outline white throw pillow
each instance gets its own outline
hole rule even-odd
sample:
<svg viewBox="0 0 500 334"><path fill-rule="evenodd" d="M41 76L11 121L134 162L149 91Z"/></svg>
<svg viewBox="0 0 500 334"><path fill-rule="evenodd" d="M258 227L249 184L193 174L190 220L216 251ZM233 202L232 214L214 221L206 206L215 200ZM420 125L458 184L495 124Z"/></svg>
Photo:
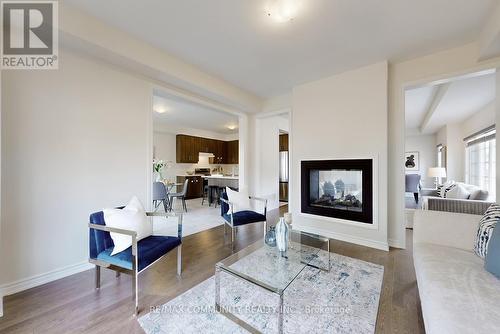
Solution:
<svg viewBox="0 0 500 334"><path fill-rule="evenodd" d="M466 187L459 183L456 183L458 184L446 193L446 198L455 199L468 199L470 195L470 193L466 188Z"/></svg>
<svg viewBox="0 0 500 334"><path fill-rule="evenodd" d="M226 187L226 191L228 198L229 202L233 203L233 211L234 213L242 211L251 210L252 210L251 205L249 198L248 192L246 189L242 189L241 188L239 192L233 190L228 187ZM227 214L231 214L230 210Z"/></svg>
<svg viewBox="0 0 500 334"><path fill-rule="evenodd" d="M143 206L137 197L134 196L124 209L104 209L103 212L106 226L128 230L137 231L137 241L138 241L152 235L152 225L148 220ZM111 255L114 255L123 251L132 246L132 240L131 236L112 232L109 232L114 244L114 248Z"/></svg>

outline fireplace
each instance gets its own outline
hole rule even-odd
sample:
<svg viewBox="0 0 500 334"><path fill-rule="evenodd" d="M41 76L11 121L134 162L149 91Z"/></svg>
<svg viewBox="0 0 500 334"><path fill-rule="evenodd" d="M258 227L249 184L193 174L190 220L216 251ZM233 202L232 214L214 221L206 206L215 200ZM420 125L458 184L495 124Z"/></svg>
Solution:
<svg viewBox="0 0 500 334"><path fill-rule="evenodd" d="M301 166L301 180L302 184L301 201L301 211L305 213L354 221L370 224L373 224L373 163L372 159L346 159L342 160L324 160L302 161Z"/></svg>

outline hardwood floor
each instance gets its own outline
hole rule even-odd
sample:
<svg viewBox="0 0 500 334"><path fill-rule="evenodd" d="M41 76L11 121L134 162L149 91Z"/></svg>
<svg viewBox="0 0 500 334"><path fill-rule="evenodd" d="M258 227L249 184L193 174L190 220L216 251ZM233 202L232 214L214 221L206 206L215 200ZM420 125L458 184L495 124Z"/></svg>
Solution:
<svg viewBox="0 0 500 334"><path fill-rule="evenodd" d="M130 277L126 275L115 278L114 272L103 270L101 290L94 290L94 270L84 272L25 291L4 298L4 317L0 318L0 333L143 333L136 319L132 316L133 308ZM332 241L331 248L333 252L371 262L385 266L384 279L377 322L376 333L424 333L412 258L411 231L407 231L408 246L407 250L391 249L389 253L338 241ZM142 274L139 279L140 303L140 315L147 313L151 306L161 305L213 275L215 263L231 254L230 246L223 243L223 226L188 236L183 241L183 269L182 278L176 277L176 252L174 252ZM236 251L262 237L262 224L254 224L240 229L236 236ZM288 210L285 206L268 213L268 222L274 224L279 216Z"/></svg>

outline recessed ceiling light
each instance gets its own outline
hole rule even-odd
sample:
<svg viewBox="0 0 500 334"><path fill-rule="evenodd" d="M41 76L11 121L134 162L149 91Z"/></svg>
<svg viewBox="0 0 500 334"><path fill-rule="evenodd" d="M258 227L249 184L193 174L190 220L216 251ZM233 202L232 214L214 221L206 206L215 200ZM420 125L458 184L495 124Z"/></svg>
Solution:
<svg viewBox="0 0 500 334"><path fill-rule="evenodd" d="M167 110L165 107L161 106L154 108L154 111L157 113L162 114L168 111Z"/></svg>
<svg viewBox="0 0 500 334"><path fill-rule="evenodd" d="M230 130L234 130L238 127L237 126L232 124L230 125L225 126Z"/></svg>
<svg viewBox="0 0 500 334"><path fill-rule="evenodd" d="M300 0L268 0L266 11L267 15L272 18L276 21L281 23L282 22L286 22L294 19L296 16L300 6Z"/></svg>

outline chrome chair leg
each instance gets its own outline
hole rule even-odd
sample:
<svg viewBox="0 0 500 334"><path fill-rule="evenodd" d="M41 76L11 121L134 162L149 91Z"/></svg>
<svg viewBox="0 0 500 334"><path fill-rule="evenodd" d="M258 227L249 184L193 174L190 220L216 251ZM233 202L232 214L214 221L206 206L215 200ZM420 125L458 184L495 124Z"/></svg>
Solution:
<svg viewBox="0 0 500 334"><path fill-rule="evenodd" d="M95 268L95 289L100 289L100 268L101 270L100 266L96 265Z"/></svg>
<svg viewBox="0 0 500 334"><path fill-rule="evenodd" d="M177 248L177 275L179 276L181 275L182 267L182 245L179 245Z"/></svg>
<svg viewBox="0 0 500 334"><path fill-rule="evenodd" d="M135 304L134 311L134 315L137 316L138 312L138 287L137 272L134 272L132 275L132 284L133 292L134 306Z"/></svg>

